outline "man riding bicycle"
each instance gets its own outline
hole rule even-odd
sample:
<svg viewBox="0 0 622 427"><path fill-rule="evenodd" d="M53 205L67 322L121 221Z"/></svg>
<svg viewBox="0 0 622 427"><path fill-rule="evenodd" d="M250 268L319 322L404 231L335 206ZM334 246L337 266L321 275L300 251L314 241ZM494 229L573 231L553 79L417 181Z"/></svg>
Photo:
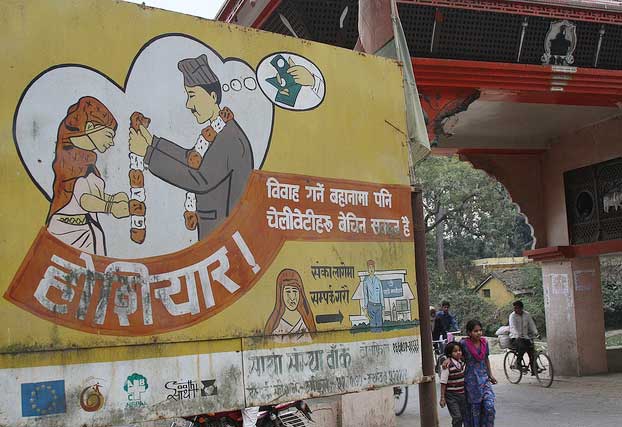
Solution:
<svg viewBox="0 0 622 427"><path fill-rule="evenodd" d="M517 360L521 361L526 352L529 357L529 364L532 376L536 374L534 365L535 357L535 350L533 340L538 335L538 331L532 317L527 311L524 311L524 305L522 301L518 300L513 303L514 312L510 314L509 319L511 346L517 350Z"/></svg>
<svg viewBox="0 0 622 427"><path fill-rule="evenodd" d="M456 318L453 314L449 312L450 304L448 301L443 301L441 305L441 311L437 312L433 323L432 334L434 348L439 355L443 355L445 344L440 341L448 339L448 332L457 331L458 327Z"/></svg>
<svg viewBox="0 0 622 427"><path fill-rule="evenodd" d="M450 303L447 301L443 301L441 305L441 311L437 312L432 335L433 335L433 340L438 340L442 337L446 337L448 332L455 331L459 330L455 316L449 312L450 307Z"/></svg>

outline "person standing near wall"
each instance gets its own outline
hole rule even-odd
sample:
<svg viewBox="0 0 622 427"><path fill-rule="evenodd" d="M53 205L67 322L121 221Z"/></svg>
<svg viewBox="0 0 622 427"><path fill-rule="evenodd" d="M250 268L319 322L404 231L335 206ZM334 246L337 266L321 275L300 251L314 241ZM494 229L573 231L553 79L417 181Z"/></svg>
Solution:
<svg viewBox="0 0 622 427"><path fill-rule="evenodd" d="M495 413L495 395L491 385L498 383L492 373L489 358L489 347L486 339L482 337L482 324L477 320L470 320L466 325L467 338L462 339L461 344L466 364L465 377L465 388L467 396L467 412L464 424L469 427L494 427Z"/></svg>
<svg viewBox="0 0 622 427"><path fill-rule="evenodd" d="M441 392L440 402L439 403L441 407L447 407L452 418L452 427L462 427L464 419L466 418L466 399L464 385L465 365L462 359L462 350L460 344L452 342L447 344L444 353L449 362L443 366L440 376Z"/></svg>

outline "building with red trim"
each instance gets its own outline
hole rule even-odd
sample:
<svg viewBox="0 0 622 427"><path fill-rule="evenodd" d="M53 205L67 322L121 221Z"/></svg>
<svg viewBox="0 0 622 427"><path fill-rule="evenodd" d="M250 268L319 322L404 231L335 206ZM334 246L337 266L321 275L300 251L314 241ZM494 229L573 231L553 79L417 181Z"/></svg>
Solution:
<svg viewBox="0 0 622 427"><path fill-rule="evenodd" d="M549 348L557 374L578 376L608 372L605 342L599 256L622 251L622 1L550 0L517 1L507 0L400 0L397 6L407 39L434 154L454 154L501 181L532 227L536 244L524 254L542 264ZM218 14L218 20L353 49L358 37L358 0L228 0Z"/></svg>

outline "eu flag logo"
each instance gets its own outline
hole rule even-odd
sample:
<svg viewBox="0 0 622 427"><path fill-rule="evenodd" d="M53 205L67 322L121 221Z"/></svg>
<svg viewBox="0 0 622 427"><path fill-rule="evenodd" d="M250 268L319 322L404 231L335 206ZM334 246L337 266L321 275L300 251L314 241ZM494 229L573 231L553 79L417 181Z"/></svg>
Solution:
<svg viewBox="0 0 622 427"><path fill-rule="evenodd" d="M36 383L27 383L21 384L22 413L22 417L39 416L62 413L66 413L65 386L64 380L49 381Z"/></svg>

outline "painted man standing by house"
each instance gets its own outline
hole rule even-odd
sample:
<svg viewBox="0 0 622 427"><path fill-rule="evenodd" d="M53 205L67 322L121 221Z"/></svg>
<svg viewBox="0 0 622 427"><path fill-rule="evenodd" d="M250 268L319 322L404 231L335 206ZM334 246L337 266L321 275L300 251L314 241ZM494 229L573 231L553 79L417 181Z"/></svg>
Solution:
<svg viewBox="0 0 622 427"><path fill-rule="evenodd" d="M220 105L222 93L219 79L209 66L207 57L204 53L198 57L181 60L178 64L178 68L182 75L187 96L186 107L195 117L198 123L204 126L193 148L189 150L167 139L153 135L142 125L139 132L130 128L130 152L142 157L150 172L164 181L187 191L184 215L186 226L190 231L198 228L198 239L202 240L229 215L242 194L253 166L253 154L248 138L234 118L234 113L226 107L221 109Z"/></svg>
<svg viewBox="0 0 622 427"><path fill-rule="evenodd" d="M368 317L370 326L372 332L381 332L383 321L382 317L384 305L384 301L382 283L375 274L375 263L372 259L367 262L368 275L363 281L363 302L367 317Z"/></svg>

